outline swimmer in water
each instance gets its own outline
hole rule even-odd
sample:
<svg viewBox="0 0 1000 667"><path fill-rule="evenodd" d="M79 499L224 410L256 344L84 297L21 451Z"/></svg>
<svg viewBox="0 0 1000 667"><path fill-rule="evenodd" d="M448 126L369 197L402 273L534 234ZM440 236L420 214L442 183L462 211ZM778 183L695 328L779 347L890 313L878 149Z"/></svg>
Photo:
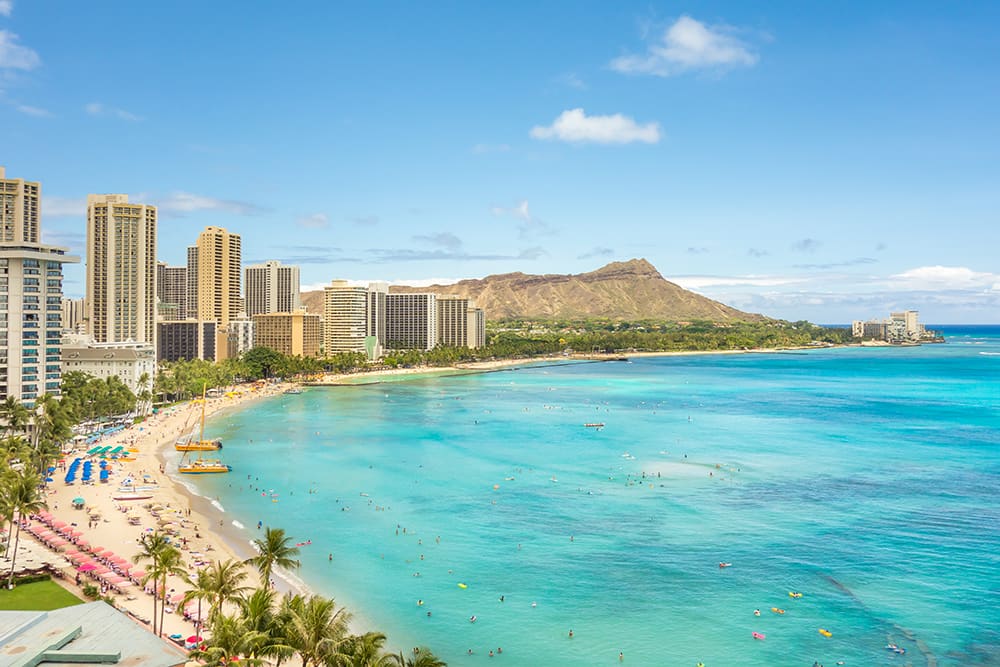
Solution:
<svg viewBox="0 0 1000 667"><path fill-rule="evenodd" d="M760 610L759 609L755 609L753 613L754 613L754 616L760 616L761 614Z"/></svg>
<svg viewBox="0 0 1000 667"><path fill-rule="evenodd" d="M477 617L476 615L472 615L469 620L470 620L470 623L475 623L477 619Z"/></svg>
<svg viewBox="0 0 1000 667"><path fill-rule="evenodd" d="M573 638L574 634L571 628L568 633L568 637L571 638Z"/></svg>

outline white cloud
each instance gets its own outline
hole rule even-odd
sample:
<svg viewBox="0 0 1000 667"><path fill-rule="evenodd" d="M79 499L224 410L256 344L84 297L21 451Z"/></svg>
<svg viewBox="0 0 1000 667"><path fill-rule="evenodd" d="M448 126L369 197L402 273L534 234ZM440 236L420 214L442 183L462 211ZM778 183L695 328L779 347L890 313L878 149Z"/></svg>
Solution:
<svg viewBox="0 0 1000 667"><path fill-rule="evenodd" d="M648 74L664 77L699 69L716 69L737 66L753 66L758 60L758 56L739 40L729 33L733 32L724 26L708 26L687 16L682 16L666 29L660 41L650 45L645 54L622 56L611 61L610 67L616 71L632 74Z"/></svg>
<svg viewBox="0 0 1000 667"><path fill-rule="evenodd" d="M0 15L8 17L12 14L13 8L13 0L0 0Z"/></svg>
<svg viewBox="0 0 1000 667"><path fill-rule="evenodd" d="M506 215L512 216L526 222L531 222L533 219L529 209L529 204L527 200L523 200L513 207L507 208L499 206L494 206L490 209L492 213L499 216Z"/></svg>
<svg viewBox="0 0 1000 667"><path fill-rule="evenodd" d="M300 227L315 229L321 229L329 226L328 216L324 213L316 213L298 218L297 223Z"/></svg>
<svg viewBox="0 0 1000 667"><path fill-rule="evenodd" d="M41 60L38 54L30 48L17 44L18 36L14 33L4 30L0 30L0 69L9 69L32 70L41 65Z"/></svg>
<svg viewBox="0 0 1000 667"><path fill-rule="evenodd" d="M69 198L47 195L43 195L41 214L45 217L73 217L86 218L87 204L85 198Z"/></svg>
<svg viewBox="0 0 1000 667"><path fill-rule="evenodd" d="M36 117L51 117L54 115L49 111L42 108L22 104L15 107L19 112Z"/></svg>
<svg viewBox="0 0 1000 667"><path fill-rule="evenodd" d="M890 281L897 287L922 290L985 289L996 289L1000 274L975 271L966 267L950 267L935 265L914 268L901 273L890 276Z"/></svg>
<svg viewBox="0 0 1000 667"><path fill-rule="evenodd" d="M785 276L759 276L753 275L741 276L687 275L666 278L685 289L694 290L723 286L729 287L740 286L774 286L789 285L806 282L808 279Z"/></svg>
<svg viewBox="0 0 1000 667"><path fill-rule="evenodd" d="M187 213L205 210L220 211L249 216L261 213L264 209L252 203L233 200L225 200L179 191L166 196L153 198L152 201L162 212L180 217Z"/></svg>
<svg viewBox="0 0 1000 667"><path fill-rule="evenodd" d="M90 115L97 117L110 117L128 121L138 121L143 119L140 116L119 108L109 106L96 102L86 104L84 110Z"/></svg>
<svg viewBox="0 0 1000 667"><path fill-rule="evenodd" d="M562 112L550 126L535 126L529 134L535 139L548 140L552 139L574 143L625 144L635 142L654 144L660 141L661 135L659 124L655 122L639 125L632 118L619 114L600 116L587 116L583 108L577 108Z"/></svg>

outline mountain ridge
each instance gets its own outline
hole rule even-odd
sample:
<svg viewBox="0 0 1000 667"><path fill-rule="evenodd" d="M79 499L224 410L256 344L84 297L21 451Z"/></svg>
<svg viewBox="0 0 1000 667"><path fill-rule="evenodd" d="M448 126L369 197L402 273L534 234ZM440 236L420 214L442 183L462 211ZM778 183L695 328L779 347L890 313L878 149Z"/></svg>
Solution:
<svg viewBox="0 0 1000 667"><path fill-rule="evenodd" d="M484 278L463 280L449 285L432 285L424 287L390 286L390 293L434 293L440 295L451 295L473 299L490 320L517 319L589 319L602 318L628 321L647 320L683 321L692 320L710 320L715 322L763 320L764 316L741 311L685 289L665 279L649 261L643 258L612 262L593 271L577 274L527 274L520 272L490 275ZM302 303L309 312L322 313L323 290L302 293Z"/></svg>

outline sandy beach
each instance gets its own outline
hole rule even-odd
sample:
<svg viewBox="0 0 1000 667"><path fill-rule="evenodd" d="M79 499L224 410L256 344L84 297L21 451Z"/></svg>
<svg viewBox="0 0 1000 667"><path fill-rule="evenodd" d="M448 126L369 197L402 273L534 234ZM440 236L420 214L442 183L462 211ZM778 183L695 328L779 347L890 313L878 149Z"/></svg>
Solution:
<svg viewBox="0 0 1000 667"><path fill-rule="evenodd" d="M182 485L172 480L164 471L162 455L178 439L198 428L203 407L199 400L169 407L141 422L64 456L66 465L78 457L86 459L86 450L98 445L124 446L129 454L126 458L108 462L111 471L109 483L65 483L62 467L54 473L46 497L50 517L46 523L63 522L81 534L73 542L83 540L89 551L101 546L130 562L140 550L139 540L142 534L155 530L167 532L180 547L190 573L215 560L249 557L250 546L240 551L220 536L219 513L204 499L193 495ZM49 561L64 571L61 583L82 596L82 586L89 583L100 585L102 581L91 573L80 573L80 585L76 584L78 569L62 553L81 548L72 542L57 553L22 529L22 538L36 561ZM142 621L152 619L153 596L137 583L127 583L106 590L119 608ZM256 387L242 386L220 398L208 398L204 414L211 415L223 410L244 407L253 401L280 393L290 385L276 384ZM183 619L183 610L172 604L173 610L165 615L164 634L192 635L195 622ZM177 600L188 588L183 581L171 577L167 582L168 601ZM133 480L136 495L149 495L147 500L115 500L123 495L119 490L126 480ZM83 509L74 509L72 500L79 497L85 500ZM37 529L46 527L35 519L32 523Z"/></svg>

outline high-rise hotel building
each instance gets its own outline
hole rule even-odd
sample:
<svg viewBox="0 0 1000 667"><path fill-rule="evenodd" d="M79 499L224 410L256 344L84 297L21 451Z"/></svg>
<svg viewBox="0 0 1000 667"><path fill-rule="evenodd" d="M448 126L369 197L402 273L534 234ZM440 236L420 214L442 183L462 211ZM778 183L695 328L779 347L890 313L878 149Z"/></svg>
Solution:
<svg viewBox="0 0 1000 667"><path fill-rule="evenodd" d="M156 243L157 209L153 206L130 202L125 194L87 195L87 214L86 301L88 310L89 332L95 342L144 342L155 346L156 324Z"/></svg>
<svg viewBox="0 0 1000 667"><path fill-rule="evenodd" d="M434 348L438 343L436 296L431 293L388 293L386 297L386 349L406 349L429 350Z"/></svg>
<svg viewBox="0 0 1000 667"><path fill-rule="evenodd" d="M245 308L248 316L281 312L291 312L301 308L300 299L300 272L298 266L282 265L279 261L271 260L262 264L250 265L244 271Z"/></svg>
<svg viewBox="0 0 1000 667"><path fill-rule="evenodd" d="M169 321L185 320L187 316L187 266L170 266L163 262L157 262L157 295L158 303L157 307L159 319Z"/></svg>
<svg viewBox="0 0 1000 667"><path fill-rule="evenodd" d="M446 346L476 348L483 347L485 343L485 321L484 312L476 307L473 301L466 297L438 295L436 300L437 320L437 343Z"/></svg>
<svg viewBox="0 0 1000 667"><path fill-rule="evenodd" d="M365 340L368 333L368 315L367 311L369 294L368 288L361 286L350 286L346 280L335 280L324 288L323 317L323 346L325 354L330 355L340 352L365 352Z"/></svg>
<svg viewBox="0 0 1000 667"><path fill-rule="evenodd" d="M79 262L79 258L67 255L68 248L40 244L41 185L37 182L6 178L5 168L0 166L0 399L15 397L30 408L41 394L59 395L61 382L62 264Z"/></svg>
<svg viewBox="0 0 1000 667"><path fill-rule="evenodd" d="M230 233L224 228L209 226L199 235L196 245L188 249L188 283L189 303L188 317L204 321L209 320L217 322L223 328L227 326L230 320L237 319L241 308L241 236ZM190 308L193 301L194 309Z"/></svg>

